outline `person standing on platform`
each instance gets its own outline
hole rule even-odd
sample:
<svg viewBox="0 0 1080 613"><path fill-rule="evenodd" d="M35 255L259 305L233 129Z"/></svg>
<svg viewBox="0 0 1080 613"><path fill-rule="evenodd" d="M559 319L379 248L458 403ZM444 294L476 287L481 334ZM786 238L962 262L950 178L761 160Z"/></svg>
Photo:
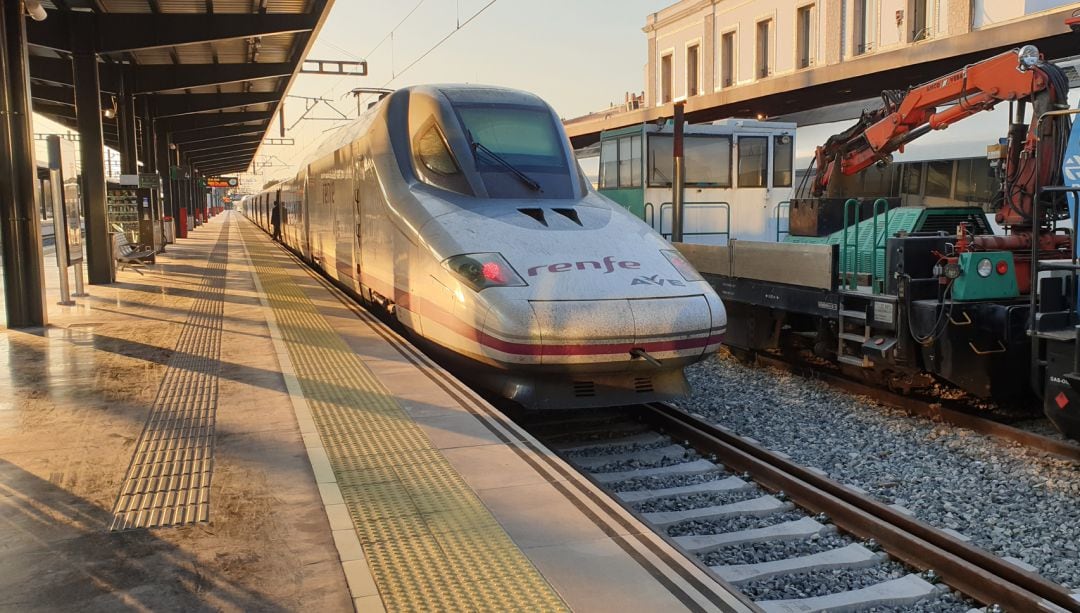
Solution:
<svg viewBox="0 0 1080 613"><path fill-rule="evenodd" d="M270 222L272 226L272 236L274 240L280 241L281 237L281 217L280 204L276 202L271 212L271 217Z"/></svg>

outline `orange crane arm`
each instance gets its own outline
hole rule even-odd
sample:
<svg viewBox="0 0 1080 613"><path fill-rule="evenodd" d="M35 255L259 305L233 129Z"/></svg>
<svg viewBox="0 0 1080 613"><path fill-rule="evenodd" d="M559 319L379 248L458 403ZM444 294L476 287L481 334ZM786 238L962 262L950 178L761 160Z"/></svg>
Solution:
<svg viewBox="0 0 1080 613"><path fill-rule="evenodd" d="M815 156L818 170L812 190L814 196L824 196L829 182L838 172L848 175L854 174L878 162L889 162L893 151L902 151L904 145L934 129L943 129L969 116L992 108L1001 101L1027 99L1049 87L1047 75L1036 66L1042 62L1038 50L1032 46L1025 46L971 65L943 77L908 90L883 92L885 107L864 113L855 126L830 138L824 145L817 148ZM956 103L939 113L935 107L949 103Z"/></svg>

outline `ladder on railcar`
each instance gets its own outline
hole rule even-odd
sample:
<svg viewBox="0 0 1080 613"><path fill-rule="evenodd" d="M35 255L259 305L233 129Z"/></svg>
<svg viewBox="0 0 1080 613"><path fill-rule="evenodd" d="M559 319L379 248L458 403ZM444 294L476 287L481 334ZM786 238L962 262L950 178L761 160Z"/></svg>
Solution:
<svg viewBox="0 0 1080 613"><path fill-rule="evenodd" d="M884 288L884 274L878 271L878 255L884 264L889 224L889 204L884 198L878 198L873 204L870 247L870 268L867 285L860 285L860 246L859 235L861 203L855 199L848 199L844 204L844 219L840 249L840 280L837 345L837 361L862 368L872 368L872 363L863 350L863 346L872 339L872 330L869 309L873 307L871 296L880 294Z"/></svg>

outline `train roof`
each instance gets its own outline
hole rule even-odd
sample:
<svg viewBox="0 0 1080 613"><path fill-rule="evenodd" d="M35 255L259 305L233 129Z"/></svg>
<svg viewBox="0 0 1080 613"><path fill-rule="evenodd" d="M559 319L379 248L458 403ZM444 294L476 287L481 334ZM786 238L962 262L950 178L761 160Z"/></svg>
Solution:
<svg viewBox="0 0 1080 613"><path fill-rule="evenodd" d="M729 118L709 124L687 124L684 128L684 134L691 135L727 135L744 132L773 132L783 134L794 134L797 126L794 122L761 121L754 119ZM601 139L639 133L643 130L649 134L671 134L674 129L674 124L669 120L661 126L654 123L646 123L602 132Z"/></svg>
<svg viewBox="0 0 1080 613"><path fill-rule="evenodd" d="M365 111L355 120L328 134L309 159L304 162L305 165L332 153L354 141L366 131L377 116L381 108L390 97L415 92L421 92L430 95L440 94L455 105L482 104L509 104L549 108L544 100L529 92L498 86L467 84L432 84L407 86L396 90Z"/></svg>

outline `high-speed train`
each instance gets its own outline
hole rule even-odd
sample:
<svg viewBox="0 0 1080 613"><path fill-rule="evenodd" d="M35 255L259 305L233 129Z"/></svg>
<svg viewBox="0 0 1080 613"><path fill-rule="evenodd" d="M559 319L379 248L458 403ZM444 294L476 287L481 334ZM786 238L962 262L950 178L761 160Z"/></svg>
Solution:
<svg viewBox="0 0 1080 613"><path fill-rule="evenodd" d="M465 379L535 409L598 407L670 399L688 392L682 368L719 349L727 317L718 295L668 242L635 216L593 190L581 172L558 117L548 105L533 94L502 88L467 85L405 87L387 96L354 123L337 131L297 175L241 202L246 215L269 231L272 207L281 203L282 242L362 301L384 309L429 348L451 360Z"/></svg>

